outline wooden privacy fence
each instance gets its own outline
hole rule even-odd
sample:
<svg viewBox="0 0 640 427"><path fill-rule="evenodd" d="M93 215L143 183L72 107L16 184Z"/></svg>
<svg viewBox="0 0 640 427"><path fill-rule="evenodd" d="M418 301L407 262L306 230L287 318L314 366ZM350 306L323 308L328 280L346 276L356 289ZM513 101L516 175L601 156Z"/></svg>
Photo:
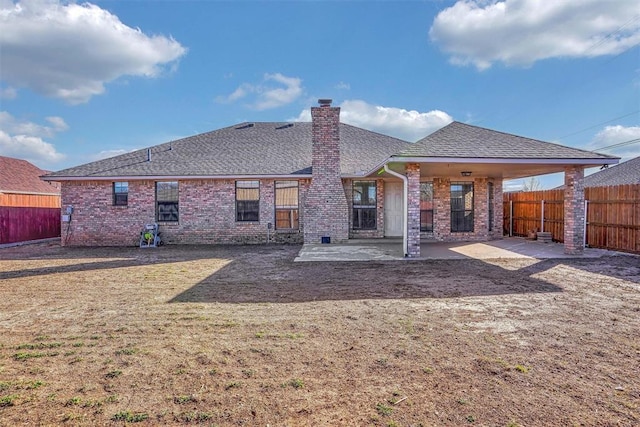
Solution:
<svg viewBox="0 0 640 427"><path fill-rule="evenodd" d="M11 243L55 237L59 237L61 229L59 208L23 207L0 207L0 244Z"/></svg>
<svg viewBox="0 0 640 427"><path fill-rule="evenodd" d="M601 248L636 253L640 253L640 184L603 187L589 187L585 189L586 217L586 245L590 247ZM564 242L564 189L527 192L504 193L504 234L516 236L527 236L530 230L551 232L554 241Z"/></svg>

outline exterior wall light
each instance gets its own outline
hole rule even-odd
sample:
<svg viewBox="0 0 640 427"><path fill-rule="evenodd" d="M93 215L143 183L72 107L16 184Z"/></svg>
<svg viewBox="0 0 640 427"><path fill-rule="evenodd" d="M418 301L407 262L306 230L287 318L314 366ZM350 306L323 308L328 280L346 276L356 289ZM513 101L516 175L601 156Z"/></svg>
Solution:
<svg viewBox="0 0 640 427"><path fill-rule="evenodd" d="M472 172L470 171L462 171L461 174L463 177L467 177L471 176Z"/></svg>

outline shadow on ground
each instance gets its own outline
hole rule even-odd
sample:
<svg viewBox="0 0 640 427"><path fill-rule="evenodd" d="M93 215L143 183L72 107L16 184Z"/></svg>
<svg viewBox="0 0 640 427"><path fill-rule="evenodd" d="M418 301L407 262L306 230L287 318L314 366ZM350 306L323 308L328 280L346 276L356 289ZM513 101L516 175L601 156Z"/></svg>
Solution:
<svg viewBox="0 0 640 427"><path fill-rule="evenodd" d="M171 246L154 249L124 248L63 248L53 245L37 247L4 249L0 251L0 261L38 260L41 267L0 271L0 280L58 274L110 269L114 270L114 280L126 280L126 272L115 271L125 267L140 266L146 268L155 265L188 261L201 261L205 278L167 302L174 303L194 302L203 303L290 303L339 300L428 298L454 298L474 296L562 292L562 288L532 276L562 264L607 276L617 277L640 284L640 264L637 257L607 257L600 259L554 259L542 261L502 260L497 261L468 259L452 260L383 261L361 262L319 262L293 263L301 246ZM213 261L226 260L227 264L220 268L209 268Z"/></svg>

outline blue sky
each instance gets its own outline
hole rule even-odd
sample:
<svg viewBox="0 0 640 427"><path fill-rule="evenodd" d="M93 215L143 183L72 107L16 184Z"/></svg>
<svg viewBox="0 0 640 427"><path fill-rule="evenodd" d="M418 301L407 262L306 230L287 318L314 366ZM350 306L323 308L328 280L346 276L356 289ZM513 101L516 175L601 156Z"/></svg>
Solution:
<svg viewBox="0 0 640 427"><path fill-rule="evenodd" d="M0 1L0 155L27 159L42 168L56 170L245 121L308 120L308 109L320 98L332 98L342 109L342 121L414 142L454 120L584 149L595 149L640 138L640 10L636 0L472 1L260 1L101 1L69 3L52 0ZM627 159L640 155L640 142L604 152ZM545 187L561 184L561 176L540 179Z"/></svg>

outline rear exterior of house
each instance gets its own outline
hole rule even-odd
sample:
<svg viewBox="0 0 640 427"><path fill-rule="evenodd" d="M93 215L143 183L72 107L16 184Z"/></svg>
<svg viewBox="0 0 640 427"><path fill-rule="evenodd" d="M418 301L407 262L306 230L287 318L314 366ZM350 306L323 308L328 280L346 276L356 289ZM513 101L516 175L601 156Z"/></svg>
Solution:
<svg viewBox="0 0 640 427"><path fill-rule="evenodd" d="M551 171L566 171L572 192L577 187L579 203L581 172L585 165L615 163L615 158L500 133L455 122L414 144L340 123L340 108L330 106L330 100L321 100L319 107L312 108L312 123L246 123L53 173L47 179L62 181L63 245L137 245L141 228L147 223L158 222L164 241L169 244L292 243L336 243L355 238L402 237L405 256L420 256L420 239L480 241L502 237L502 180Z"/></svg>

